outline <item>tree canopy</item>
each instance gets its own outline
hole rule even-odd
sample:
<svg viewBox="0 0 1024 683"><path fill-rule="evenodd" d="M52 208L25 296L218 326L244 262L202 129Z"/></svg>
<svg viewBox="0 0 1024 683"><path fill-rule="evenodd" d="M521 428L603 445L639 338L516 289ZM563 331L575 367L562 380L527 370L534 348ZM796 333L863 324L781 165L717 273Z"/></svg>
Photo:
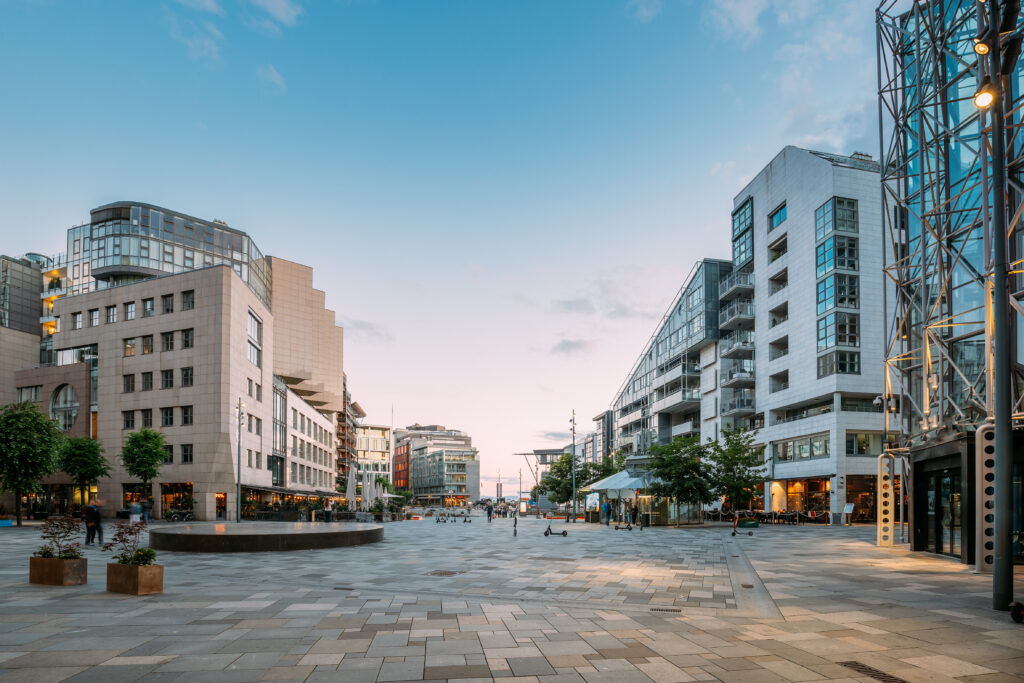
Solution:
<svg viewBox="0 0 1024 683"><path fill-rule="evenodd" d="M35 490L40 479L56 471L59 465L59 453L65 437L56 421L50 419L31 402L5 405L0 411L0 490L12 492L15 497L15 512L17 525L22 526L21 497L23 493Z"/></svg>
<svg viewBox="0 0 1024 683"><path fill-rule="evenodd" d="M82 492L82 504L87 502L86 488L94 484L101 478L109 475L110 466L103 454L103 449L99 441L86 437L68 437L65 441L61 450L61 456L60 469L65 472Z"/></svg>
<svg viewBox="0 0 1024 683"><path fill-rule="evenodd" d="M143 484L143 491L148 496L152 494L148 484L159 475L159 471L166 458L166 452L163 434L155 430L145 428L129 435L120 455L121 460L128 474L141 480Z"/></svg>
<svg viewBox="0 0 1024 683"><path fill-rule="evenodd" d="M649 450L648 471L655 478L648 488L651 494L658 498L673 498L679 503L696 506L711 503L715 498L714 482L711 469L707 461L710 444L701 444L698 436L685 439L677 436L670 444L654 445Z"/></svg>
<svg viewBox="0 0 1024 683"><path fill-rule="evenodd" d="M724 428L718 441L709 440L705 445L707 458L712 467L712 475L716 492L719 496L724 496L733 509L741 509L749 506L758 489L766 480L762 449L753 447L753 442L756 432L741 428L734 429Z"/></svg>

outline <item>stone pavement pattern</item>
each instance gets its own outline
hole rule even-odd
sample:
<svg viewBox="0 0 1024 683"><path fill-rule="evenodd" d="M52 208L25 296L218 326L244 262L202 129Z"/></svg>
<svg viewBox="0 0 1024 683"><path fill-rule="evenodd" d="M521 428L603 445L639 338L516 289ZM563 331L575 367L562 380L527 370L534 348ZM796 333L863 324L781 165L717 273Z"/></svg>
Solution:
<svg viewBox="0 0 1024 683"><path fill-rule="evenodd" d="M566 682L875 680L839 663L860 662L907 681L1007 681L1024 679L1024 628L988 608L990 580L946 559L872 547L874 528L771 527L733 538L726 527L621 531L595 525L568 525L569 537L543 537L544 522L523 519L514 538L511 520L436 525L430 520L386 525L384 543L332 550L218 556L164 553L165 594L138 598L104 593L104 554L89 548L91 584L66 589L28 585L27 557L39 543L37 529L0 529L0 681L183 681L332 680L357 682L423 680Z"/></svg>

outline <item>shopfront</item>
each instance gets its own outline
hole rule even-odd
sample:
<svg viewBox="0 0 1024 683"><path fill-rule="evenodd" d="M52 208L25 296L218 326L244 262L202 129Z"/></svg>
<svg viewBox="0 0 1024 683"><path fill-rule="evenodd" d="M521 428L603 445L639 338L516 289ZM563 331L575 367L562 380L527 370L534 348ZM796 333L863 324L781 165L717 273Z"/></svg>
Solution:
<svg viewBox="0 0 1024 683"><path fill-rule="evenodd" d="M165 518L173 512L179 512L193 511L194 504L193 495L193 486L191 482L185 483L161 483L161 511Z"/></svg>
<svg viewBox="0 0 1024 683"><path fill-rule="evenodd" d="M827 514L830 509L830 478L826 477L795 479L784 481L786 496L786 510L791 512L795 511L808 513Z"/></svg>

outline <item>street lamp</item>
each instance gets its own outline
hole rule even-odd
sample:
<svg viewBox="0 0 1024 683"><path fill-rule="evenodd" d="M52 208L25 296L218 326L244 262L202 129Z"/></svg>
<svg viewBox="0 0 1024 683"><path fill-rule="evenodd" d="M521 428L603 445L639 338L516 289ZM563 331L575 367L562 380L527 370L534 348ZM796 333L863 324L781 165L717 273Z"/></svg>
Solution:
<svg viewBox="0 0 1024 683"><path fill-rule="evenodd" d="M577 503L576 498L576 437L575 435L576 431L575 410L573 410L571 419L572 439L571 461L572 465L572 522L576 524L576 507Z"/></svg>
<svg viewBox="0 0 1024 683"><path fill-rule="evenodd" d="M989 77L985 76L979 88L976 92L973 99L975 106L980 109L985 110L992 106L995 101L996 95L996 91Z"/></svg>
<svg viewBox="0 0 1024 683"><path fill-rule="evenodd" d="M240 396L237 403L237 469L236 492L236 523L241 523L241 438L243 418L245 405Z"/></svg>

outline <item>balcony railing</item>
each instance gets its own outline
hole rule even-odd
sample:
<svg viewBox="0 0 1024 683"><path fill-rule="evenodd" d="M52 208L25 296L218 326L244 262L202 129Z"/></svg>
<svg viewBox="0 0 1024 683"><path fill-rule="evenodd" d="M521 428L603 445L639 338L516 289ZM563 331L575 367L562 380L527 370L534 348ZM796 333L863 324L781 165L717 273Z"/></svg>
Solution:
<svg viewBox="0 0 1024 683"><path fill-rule="evenodd" d="M788 287L788 280L769 280L769 295L773 295L784 289Z"/></svg>
<svg viewBox="0 0 1024 683"><path fill-rule="evenodd" d="M721 308L720 315L720 326L724 326L734 321L744 318L748 318L752 319L754 316L754 306L751 300L744 299L733 301Z"/></svg>
<svg viewBox="0 0 1024 683"><path fill-rule="evenodd" d="M724 357L734 352L754 350L754 335L752 331L739 330L722 337L720 355Z"/></svg>
<svg viewBox="0 0 1024 683"><path fill-rule="evenodd" d="M752 396L736 396L723 402L722 408L722 412L724 416L754 413L754 397Z"/></svg>
<svg viewBox="0 0 1024 683"><path fill-rule="evenodd" d="M754 287L754 278L753 274L747 271L735 271L720 279L719 286L720 296L728 294L732 289L739 288L749 289Z"/></svg>

